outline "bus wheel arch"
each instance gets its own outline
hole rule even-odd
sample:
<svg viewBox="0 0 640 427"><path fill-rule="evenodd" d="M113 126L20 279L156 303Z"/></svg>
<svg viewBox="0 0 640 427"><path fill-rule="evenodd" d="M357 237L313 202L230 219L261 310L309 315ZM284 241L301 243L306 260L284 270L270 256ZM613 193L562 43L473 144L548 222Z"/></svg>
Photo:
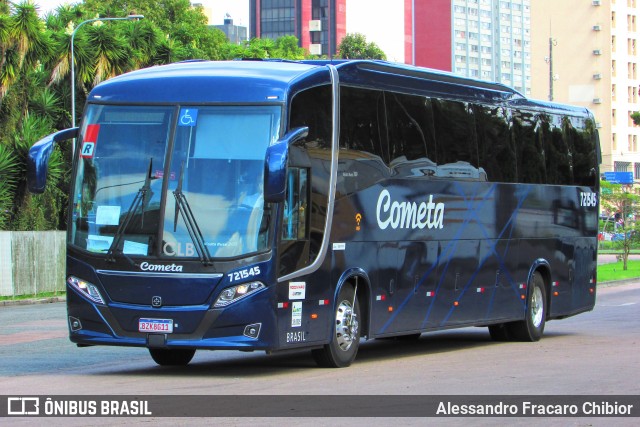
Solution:
<svg viewBox="0 0 640 427"><path fill-rule="evenodd" d="M491 338L495 341L526 341L531 342L538 341L542 336L546 322L550 317L551 274L549 264L543 258L535 261L530 269L528 277L524 314L523 320L504 323L493 324L488 326Z"/></svg>
<svg viewBox="0 0 640 427"><path fill-rule="evenodd" d="M344 271L337 283L334 300L337 300L339 293L344 286L350 286L357 290L356 294L360 307L360 333L361 337L368 337L370 329L371 301L371 282L365 271L359 268L355 268Z"/></svg>
<svg viewBox="0 0 640 427"><path fill-rule="evenodd" d="M319 366L337 368L349 366L356 357L361 337L368 332L369 313L369 284L365 277L355 274L350 276L343 276L339 282L336 291L335 305L332 311L333 321L331 325L329 343L318 349L312 350L312 355Z"/></svg>
<svg viewBox="0 0 640 427"><path fill-rule="evenodd" d="M545 268L539 268L534 270L530 276L527 288L525 311L525 316L523 320L514 322L508 324L508 334L511 339L518 341L534 342L539 340L542 336L549 313L549 287L550 283L548 279L549 275ZM545 280L545 271L547 277Z"/></svg>

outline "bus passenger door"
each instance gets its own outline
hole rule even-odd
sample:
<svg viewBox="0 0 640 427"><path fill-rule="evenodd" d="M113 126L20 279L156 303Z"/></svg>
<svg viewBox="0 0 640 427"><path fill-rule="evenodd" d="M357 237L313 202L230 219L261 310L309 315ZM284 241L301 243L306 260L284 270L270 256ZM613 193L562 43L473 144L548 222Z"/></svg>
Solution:
<svg viewBox="0 0 640 427"><path fill-rule="evenodd" d="M285 199L280 209L281 217L281 224L279 232L278 255L278 267L280 277L298 270L310 264L310 239L309 220L310 208L309 169L305 167L288 166ZM318 340L322 338L319 322L311 322L309 315L313 307L311 301L318 300L317 294L319 290L318 284L311 281L316 275L306 275L277 285L277 300L279 304L278 315L279 346L294 346Z"/></svg>
<svg viewBox="0 0 640 427"><path fill-rule="evenodd" d="M282 211L282 222L279 247L279 275L282 276L304 267L309 263L309 223L308 219L309 205L308 168L289 167L287 174L286 193Z"/></svg>

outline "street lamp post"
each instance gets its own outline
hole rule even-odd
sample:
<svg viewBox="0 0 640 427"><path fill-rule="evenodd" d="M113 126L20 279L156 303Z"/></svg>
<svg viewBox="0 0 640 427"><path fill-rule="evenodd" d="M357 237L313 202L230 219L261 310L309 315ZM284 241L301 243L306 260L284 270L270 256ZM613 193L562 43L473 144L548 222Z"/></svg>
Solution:
<svg viewBox="0 0 640 427"><path fill-rule="evenodd" d="M80 23L74 30L71 35L71 94L72 123L72 127L75 127L75 72L74 49L74 38L77 31L85 24L97 21L105 21L128 20L142 19L145 17L142 15L130 15L126 17L97 18L86 20Z"/></svg>

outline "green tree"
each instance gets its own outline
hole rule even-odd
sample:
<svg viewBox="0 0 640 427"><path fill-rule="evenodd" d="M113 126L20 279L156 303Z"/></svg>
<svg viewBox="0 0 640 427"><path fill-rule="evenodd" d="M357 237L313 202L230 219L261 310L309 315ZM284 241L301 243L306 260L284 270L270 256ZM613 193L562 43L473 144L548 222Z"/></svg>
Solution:
<svg viewBox="0 0 640 427"><path fill-rule="evenodd" d="M299 47L298 39L294 36L284 36L275 40L266 38L264 39L255 38L243 44L239 45L228 43L222 48L222 59L236 59L240 58L253 59L276 59L301 60L305 58L305 50Z"/></svg>
<svg viewBox="0 0 640 427"><path fill-rule="evenodd" d="M17 166L17 160L10 148L0 145L0 230L7 229L14 204L14 193L19 174L19 170Z"/></svg>
<svg viewBox="0 0 640 427"><path fill-rule="evenodd" d="M618 214L621 220L614 228L614 233L621 238L615 241L615 246L622 250L623 270L627 270L627 265L628 257L632 247L640 241L640 222L637 222L635 218L640 204L640 196L635 193L630 187L612 183L605 181L601 181L600 205L606 211Z"/></svg>
<svg viewBox="0 0 640 427"><path fill-rule="evenodd" d="M342 40L338 48L338 54L340 58L347 59L371 59L386 60L386 54L373 42L367 43L365 35L358 33L354 33L352 34L347 34Z"/></svg>
<svg viewBox="0 0 640 427"><path fill-rule="evenodd" d="M84 5L87 11L102 16L125 16L129 14L141 14L145 16L144 21L152 22L155 27L163 34L169 35L173 39L174 53L180 53L185 55L182 59L209 59L214 60L222 58L222 47L226 42L226 38L223 32L207 25L207 19L199 6L193 8L189 0L161 0L157 1L141 0L85 0Z"/></svg>
<svg viewBox="0 0 640 427"><path fill-rule="evenodd" d="M278 38L275 42L275 56L283 59L300 60L305 58L305 50L299 46L299 40L294 36L285 36Z"/></svg>
<svg viewBox="0 0 640 427"><path fill-rule="evenodd" d="M45 90L46 72L43 67L51 58L55 49L55 41L37 14L35 6L29 0L18 4L4 2L0 3L0 50L2 57L0 64L0 185L0 229L15 228L17 216L26 213L24 176L25 176L26 155L23 148L25 144L31 144L47 133L53 131L53 118L60 110L57 98ZM41 209L51 212L64 198L64 194L58 194L40 204ZM29 118L31 109L38 110L42 116L40 120L42 127L32 127L33 123ZM54 177L63 170L54 162L52 165ZM42 227L57 226L58 212L54 212L56 220Z"/></svg>
<svg viewBox="0 0 640 427"><path fill-rule="evenodd" d="M12 214L12 230L45 230L61 228L64 223L64 214L68 199L66 192L68 173L68 162L64 160L61 147L57 146L51 156L48 167L48 184L43 195L34 195L28 192L26 186L26 160L30 147L44 135L50 134L54 130L48 118L27 114L14 138L13 147L18 159L17 166L19 170L14 199L14 204L16 208Z"/></svg>

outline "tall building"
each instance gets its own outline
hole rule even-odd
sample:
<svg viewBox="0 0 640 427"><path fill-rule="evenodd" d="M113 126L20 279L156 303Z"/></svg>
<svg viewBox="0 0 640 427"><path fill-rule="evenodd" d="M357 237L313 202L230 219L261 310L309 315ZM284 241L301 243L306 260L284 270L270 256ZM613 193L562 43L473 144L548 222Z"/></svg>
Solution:
<svg viewBox="0 0 640 427"><path fill-rule="evenodd" d="M405 2L405 7L409 7L411 19L405 25L408 44L405 50L405 62L417 65L446 70L462 76L499 82L508 85L525 94L529 94L531 89L530 12L530 0L416 0Z"/></svg>
<svg viewBox="0 0 640 427"><path fill-rule="evenodd" d="M250 37L267 38L276 39L283 36L293 35L297 37L302 47L313 54L331 57L335 56L339 43L346 34L346 0L250 0Z"/></svg>
<svg viewBox="0 0 640 427"><path fill-rule="evenodd" d="M594 112L599 132L603 158L602 171L633 172L635 180L640 180L640 153L638 145L640 129L633 124L629 114L640 109L638 68L639 52L637 27L638 13L637 0L535 0L532 4L532 26L539 30L532 40L532 54L533 96L586 107Z"/></svg>
<svg viewBox="0 0 640 427"><path fill-rule="evenodd" d="M223 22L223 25L215 25L214 27L224 32L228 39L230 43L239 44L247 41L247 27L235 25L234 26L233 19L227 14Z"/></svg>

